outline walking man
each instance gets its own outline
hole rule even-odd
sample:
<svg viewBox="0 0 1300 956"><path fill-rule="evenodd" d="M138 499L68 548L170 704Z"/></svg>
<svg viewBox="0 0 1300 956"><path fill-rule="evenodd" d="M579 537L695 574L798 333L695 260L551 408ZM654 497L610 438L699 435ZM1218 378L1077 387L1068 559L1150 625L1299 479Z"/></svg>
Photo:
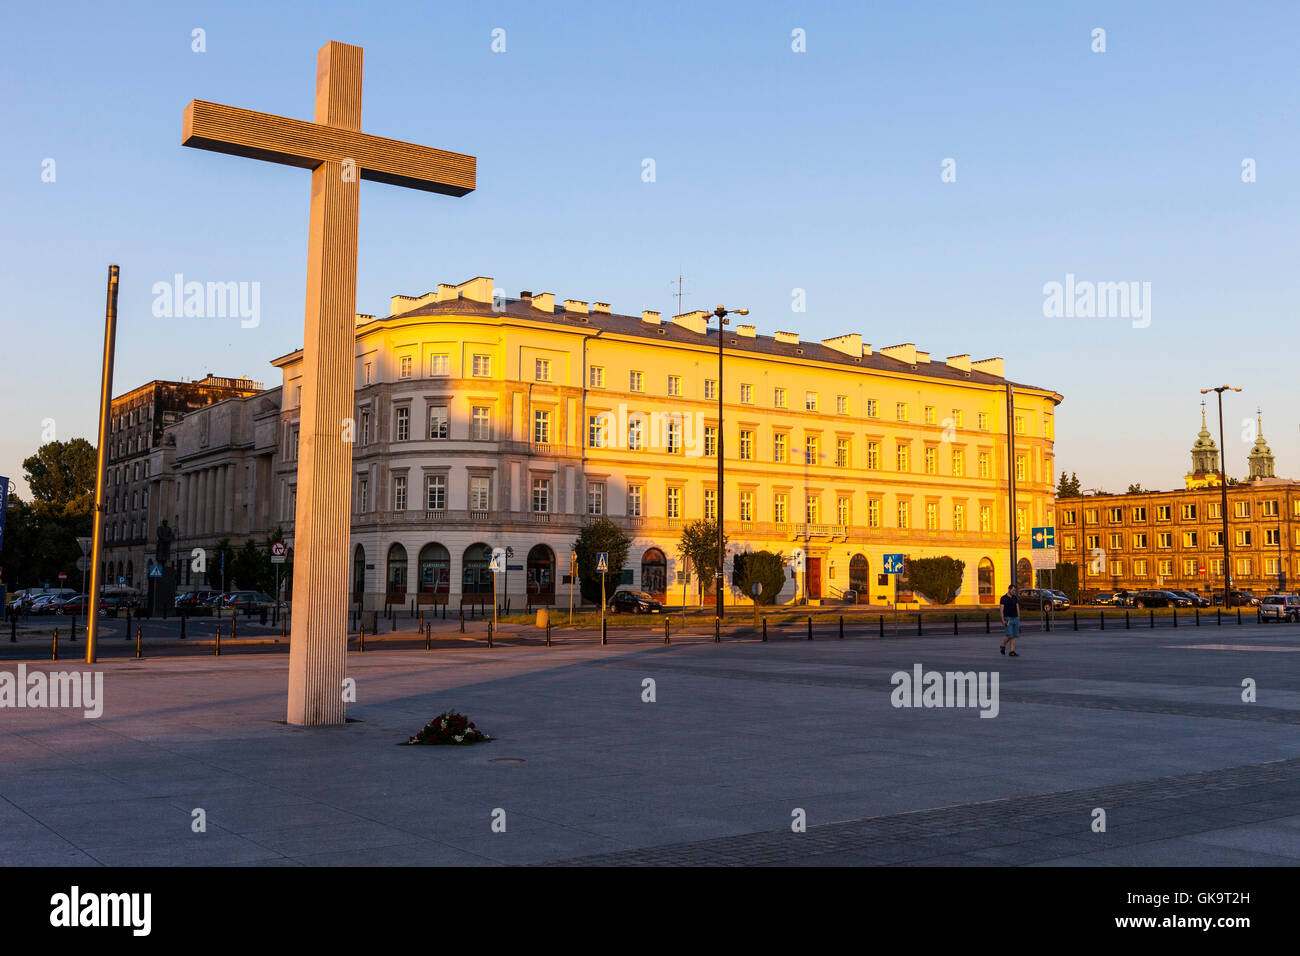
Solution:
<svg viewBox="0 0 1300 956"><path fill-rule="evenodd" d="M1008 644L1010 648L1009 656L1019 656L1015 649L1016 641L1020 634L1020 616L1016 586L1013 584L1008 587L1007 593L1000 599L1000 614L1005 636L1000 646L1000 653L1007 654Z"/></svg>

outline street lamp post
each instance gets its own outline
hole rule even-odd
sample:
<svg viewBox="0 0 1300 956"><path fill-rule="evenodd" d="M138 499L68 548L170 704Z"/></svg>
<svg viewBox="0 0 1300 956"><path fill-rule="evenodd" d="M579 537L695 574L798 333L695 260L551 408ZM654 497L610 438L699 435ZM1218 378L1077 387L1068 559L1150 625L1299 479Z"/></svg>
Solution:
<svg viewBox="0 0 1300 956"><path fill-rule="evenodd" d="M1224 558L1223 578L1224 586L1223 607L1228 607L1231 581L1231 574L1228 535L1228 512L1226 476L1226 446L1224 438L1222 396L1224 391L1229 390L1240 392L1242 388L1226 385L1200 389L1202 395L1212 391L1217 393L1220 430L1220 474L1221 496L1222 540Z"/></svg>
<svg viewBox="0 0 1300 956"><path fill-rule="evenodd" d="M729 324L728 315L733 314L744 316L748 314L747 308L729 310L720 303L712 312L718 319L718 376L717 387L718 409L717 444L717 486L716 503L717 547L718 551L715 590L716 616L720 621L724 613L723 595L725 550L724 539L724 454L723 400L723 362L724 326Z"/></svg>

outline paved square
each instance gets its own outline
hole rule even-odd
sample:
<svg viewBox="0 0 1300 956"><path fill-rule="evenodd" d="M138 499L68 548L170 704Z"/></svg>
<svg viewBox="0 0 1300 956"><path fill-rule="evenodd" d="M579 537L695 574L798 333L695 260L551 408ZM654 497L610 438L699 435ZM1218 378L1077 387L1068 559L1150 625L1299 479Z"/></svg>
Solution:
<svg viewBox="0 0 1300 956"><path fill-rule="evenodd" d="M370 651L348 656L358 698L346 727L307 729L283 724L285 655L163 658L104 662L105 715L94 721L68 710L0 709L0 864L448 865L578 863L588 864L1291 865L1300 862L1300 661L1300 627L1252 626L1036 636L1023 639L1018 660L997 654L997 636L741 641L618 642L603 648L588 635L582 645ZM988 720L974 708L894 708L890 675L920 663L926 670L998 672L1001 710ZM434 714L449 707L465 712L499 740L472 748L397 747ZM1257 682L1257 702L1241 701L1245 678ZM206 812L207 832L191 832L193 810ZM796 807L807 813L807 832L790 829ZM1095 807L1106 812L1106 832L1090 830ZM642 702L644 678L655 680L656 702ZM84 664L28 664L28 669L80 669ZM491 828L496 809L505 810L506 832Z"/></svg>

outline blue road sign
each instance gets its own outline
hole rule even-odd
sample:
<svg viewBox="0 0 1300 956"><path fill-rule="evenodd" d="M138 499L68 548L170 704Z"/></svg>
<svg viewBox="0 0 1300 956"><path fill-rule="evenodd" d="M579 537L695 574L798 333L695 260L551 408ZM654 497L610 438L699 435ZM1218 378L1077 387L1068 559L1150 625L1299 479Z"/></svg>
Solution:
<svg viewBox="0 0 1300 956"><path fill-rule="evenodd" d="M904 566L904 554L885 554L884 559L883 566L885 574L901 574Z"/></svg>
<svg viewBox="0 0 1300 956"><path fill-rule="evenodd" d="M126 582L125 576L118 576L117 580L118 586L124 586Z"/></svg>
<svg viewBox="0 0 1300 956"><path fill-rule="evenodd" d="M1054 527L1049 526L1047 527L1038 527L1032 528L1031 541L1033 549L1048 549L1055 548L1054 534L1055 530Z"/></svg>
<svg viewBox="0 0 1300 956"><path fill-rule="evenodd" d="M597 567L597 571L600 573L604 573L608 572L608 552L601 552L598 554Z"/></svg>
<svg viewBox="0 0 1300 956"><path fill-rule="evenodd" d="M159 564L150 564L148 572L148 576L151 578L162 578L162 566Z"/></svg>

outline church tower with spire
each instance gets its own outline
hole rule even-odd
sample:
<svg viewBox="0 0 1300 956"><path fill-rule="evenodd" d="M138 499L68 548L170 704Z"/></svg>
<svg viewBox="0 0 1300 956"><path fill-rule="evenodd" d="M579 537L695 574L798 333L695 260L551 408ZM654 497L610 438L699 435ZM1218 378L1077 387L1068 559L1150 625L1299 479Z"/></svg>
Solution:
<svg viewBox="0 0 1300 956"><path fill-rule="evenodd" d="M1218 487L1220 478L1219 473L1219 451L1206 425L1206 410L1204 400L1201 404L1202 424L1191 450L1192 460L1192 470L1185 477L1186 489L1196 489L1210 487Z"/></svg>
<svg viewBox="0 0 1300 956"><path fill-rule="evenodd" d="M1262 434L1262 416L1257 408L1257 435L1252 449L1248 456L1249 468L1249 480L1255 480L1265 478L1274 478L1275 459Z"/></svg>

